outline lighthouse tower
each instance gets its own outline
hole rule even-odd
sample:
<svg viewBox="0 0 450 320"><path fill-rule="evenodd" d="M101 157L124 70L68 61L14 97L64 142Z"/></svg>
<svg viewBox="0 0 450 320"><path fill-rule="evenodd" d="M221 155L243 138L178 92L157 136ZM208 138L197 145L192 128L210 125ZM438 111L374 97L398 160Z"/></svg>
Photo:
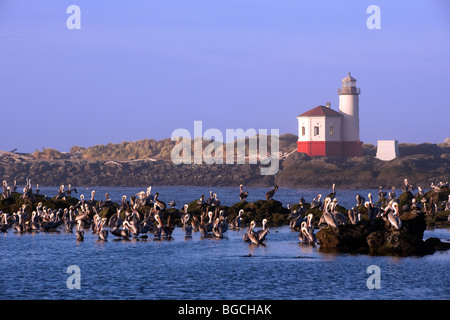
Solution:
<svg viewBox="0 0 450 320"><path fill-rule="evenodd" d="M342 88L338 88L339 100L339 112L343 115L342 122L341 132L342 146L342 152L343 156L362 156L362 143L359 138L359 100L360 88L356 88L356 79L352 77L351 78L350 71L347 76L342 81Z"/></svg>
<svg viewBox="0 0 450 320"><path fill-rule="evenodd" d="M301 114L297 117L298 121L298 132L297 151L312 156L332 156L336 157L363 156L362 143L359 139L359 99L360 89L356 87L356 80L348 74L342 81L342 88L338 89L339 99L339 112L331 109L331 103L327 103L326 106L319 106Z"/></svg>

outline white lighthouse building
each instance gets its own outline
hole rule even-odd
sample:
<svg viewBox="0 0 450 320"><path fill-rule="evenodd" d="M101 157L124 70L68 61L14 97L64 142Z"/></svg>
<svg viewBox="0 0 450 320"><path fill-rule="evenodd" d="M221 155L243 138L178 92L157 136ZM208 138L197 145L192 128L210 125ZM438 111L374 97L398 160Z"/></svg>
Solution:
<svg viewBox="0 0 450 320"><path fill-rule="evenodd" d="M359 99L360 89L356 87L356 80L349 74L342 81L342 88L338 88L339 100L339 112L331 109L331 105L327 102L327 106L319 106L306 112L301 114L297 117L299 132L297 146L297 151L305 153L311 156L362 156L362 143L359 139Z"/></svg>

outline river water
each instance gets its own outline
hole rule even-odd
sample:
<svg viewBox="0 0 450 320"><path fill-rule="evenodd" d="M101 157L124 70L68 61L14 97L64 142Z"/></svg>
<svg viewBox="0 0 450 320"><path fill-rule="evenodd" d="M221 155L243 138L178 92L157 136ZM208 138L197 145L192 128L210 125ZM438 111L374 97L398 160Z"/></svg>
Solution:
<svg viewBox="0 0 450 320"><path fill-rule="evenodd" d="M11 231L0 235L1 267L0 285L2 299L105 299L240 300L257 299L266 300L333 299L450 299L450 252L437 252L432 255L408 257L376 256L322 253L317 246L300 245L296 233L284 226L271 228L265 246L254 246L242 241L243 231L226 231L226 238L220 240L202 239L199 233L193 233L192 239L186 239L180 228L175 228L172 241L154 241L151 234L148 240L116 241L111 233L107 242L99 242L97 236L88 231L83 242L76 242L74 234L62 232L52 233L18 234ZM217 193L223 205L231 205L238 201L239 188L179 187L153 187L153 192L159 192L161 200L167 202L174 200L179 208L211 190ZM83 187L77 189L76 197L83 193L88 198L92 189L96 190L96 199L101 200L105 192L110 192L113 201L119 201L122 195L131 195L146 188ZM301 195L309 202L319 193L328 194L331 190L299 190L281 188L274 198L282 201L284 205L297 203ZM368 191L377 194L377 190L336 190L341 205L352 206L357 193L367 197ZM371 275L367 270L372 265L378 266L380 271L380 289L369 289L366 282ZM444 241L450 241L450 229L435 229L425 231L424 238L437 237ZM78 265L80 289L69 289L67 282L72 274L67 267ZM263 199L267 188L246 188L249 192L248 202ZM42 188L42 193L52 196L56 194L57 187Z"/></svg>

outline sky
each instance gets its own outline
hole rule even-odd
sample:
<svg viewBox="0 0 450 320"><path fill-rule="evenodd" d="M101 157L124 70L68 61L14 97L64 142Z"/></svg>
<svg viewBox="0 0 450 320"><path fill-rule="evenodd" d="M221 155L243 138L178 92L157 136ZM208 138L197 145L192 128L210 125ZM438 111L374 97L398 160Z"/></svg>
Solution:
<svg viewBox="0 0 450 320"><path fill-rule="evenodd" d="M0 128L2 135L0 150L26 152L51 148L66 152L76 145L84 147L127 141L170 138L174 130L184 128L193 133L195 121L202 121L203 129L278 129L280 133L298 133L296 116L329 101L333 109L338 110L338 88L349 71L361 89L360 102L360 141L377 145L377 140L397 140L401 143L440 143L450 136L449 122L450 82L450 1L444 0L330 0L312 1L290 0L95 0L0 0ZM72 16L66 10L71 4L80 7L81 29L69 29L66 22ZM366 10L371 4L380 7L380 29L368 29L367 22L373 13Z"/></svg>

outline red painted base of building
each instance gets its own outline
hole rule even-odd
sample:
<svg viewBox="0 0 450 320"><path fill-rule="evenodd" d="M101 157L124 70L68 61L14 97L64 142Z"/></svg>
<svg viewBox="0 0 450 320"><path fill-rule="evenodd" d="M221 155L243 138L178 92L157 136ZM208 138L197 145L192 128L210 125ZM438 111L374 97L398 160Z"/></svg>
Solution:
<svg viewBox="0 0 450 320"><path fill-rule="evenodd" d="M361 156L363 155L362 146L362 142L358 141L319 141L305 142L297 141L297 151L304 153L310 156L321 156L342 157Z"/></svg>

